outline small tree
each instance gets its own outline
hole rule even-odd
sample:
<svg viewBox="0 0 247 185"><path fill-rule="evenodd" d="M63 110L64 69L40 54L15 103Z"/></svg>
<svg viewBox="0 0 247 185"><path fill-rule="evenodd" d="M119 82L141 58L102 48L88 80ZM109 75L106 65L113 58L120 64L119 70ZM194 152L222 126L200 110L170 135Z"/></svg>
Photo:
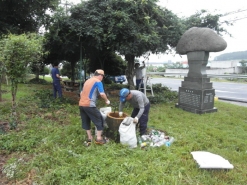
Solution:
<svg viewBox="0 0 247 185"><path fill-rule="evenodd" d="M241 60L240 62L242 69L242 73L247 73L247 61L245 60Z"/></svg>
<svg viewBox="0 0 247 185"><path fill-rule="evenodd" d="M16 109L17 105L16 102L16 98L18 83L26 76L28 68L28 64L29 64L38 60L42 57L43 53L42 46L42 42L43 38L35 34L29 34L15 35L9 34L5 40L4 45L1 52L3 61L6 67L6 74L7 74L9 78L11 83L12 105L11 118L10 124L14 129L17 125L17 114Z"/></svg>

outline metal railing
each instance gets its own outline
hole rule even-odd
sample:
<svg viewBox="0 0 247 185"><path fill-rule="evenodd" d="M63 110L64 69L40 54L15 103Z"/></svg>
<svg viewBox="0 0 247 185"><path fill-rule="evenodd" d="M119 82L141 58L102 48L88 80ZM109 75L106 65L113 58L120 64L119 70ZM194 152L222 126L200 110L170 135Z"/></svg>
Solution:
<svg viewBox="0 0 247 185"><path fill-rule="evenodd" d="M247 78L247 75L237 74L224 74L220 75L214 74L207 74L207 77L214 78L223 78L238 79L243 79ZM174 76L187 77L187 73L174 73L158 72L148 72L145 74L150 75L157 75L170 76Z"/></svg>

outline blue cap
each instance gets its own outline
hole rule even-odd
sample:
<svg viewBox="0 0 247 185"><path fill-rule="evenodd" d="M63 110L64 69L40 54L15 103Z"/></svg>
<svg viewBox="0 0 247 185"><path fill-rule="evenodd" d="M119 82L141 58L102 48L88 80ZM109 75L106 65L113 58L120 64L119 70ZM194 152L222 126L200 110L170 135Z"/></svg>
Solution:
<svg viewBox="0 0 247 185"><path fill-rule="evenodd" d="M130 92L130 90L126 88L124 88L120 90L119 94L120 98L120 102L125 102L126 100L126 98Z"/></svg>

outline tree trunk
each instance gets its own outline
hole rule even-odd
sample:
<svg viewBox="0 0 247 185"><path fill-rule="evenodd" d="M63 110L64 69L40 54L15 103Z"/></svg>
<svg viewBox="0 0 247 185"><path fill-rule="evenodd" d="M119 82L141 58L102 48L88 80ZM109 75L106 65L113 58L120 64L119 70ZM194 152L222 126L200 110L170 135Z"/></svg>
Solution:
<svg viewBox="0 0 247 185"><path fill-rule="evenodd" d="M133 90L134 88L135 90L134 80L133 82L134 72L134 62L135 56L133 55L128 55L130 54L126 55L125 54L125 59L128 63L127 64L126 75L129 86L129 88Z"/></svg>
<svg viewBox="0 0 247 185"><path fill-rule="evenodd" d="M0 78L0 103L2 100L2 88L1 90L2 85L2 81L3 75L1 73Z"/></svg>
<svg viewBox="0 0 247 185"><path fill-rule="evenodd" d="M75 82L75 66L76 62L72 61L71 64L71 74L72 72L71 81L74 82ZM80 71L80 73L81 73L81 72Z"/></svg>
<svg viewBox="0 0 247 185"><path fill-rule="evenodd" d="M11 118L10 124L10 128L13 129L15 129L17 126L17 109L16 111L17 107L16 99L17 89L17 83L13 81L15 80L11 80L11 86L12 102Z"/></svg>
<svg viewBox="0 0 247 185"><path fill-rule="evenodd" d="M35 79L37 79L38 81L39 77L39 72L36 72L35 75Z"/></svg>

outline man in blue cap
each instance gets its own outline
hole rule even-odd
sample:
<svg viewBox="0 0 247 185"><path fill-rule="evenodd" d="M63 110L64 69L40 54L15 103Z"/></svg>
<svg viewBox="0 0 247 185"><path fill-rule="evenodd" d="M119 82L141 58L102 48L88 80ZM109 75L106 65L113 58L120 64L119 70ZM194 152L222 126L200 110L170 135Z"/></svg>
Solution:
<svg viewBox="0 0 247 185"><path fill-rule="evenodd" d="M134 108L132 112L131 117L134 118L133 122L137 124L138 122L140 125L140 135L144 135L146 134L148 118L149 115L150 105L149 99L145 96L145 94L140 91L136 90L130 90L126 88L124 88L120 90L119 97L120 95L119 113L122 114L122 111L127 100L133 107Z"/></svg>

